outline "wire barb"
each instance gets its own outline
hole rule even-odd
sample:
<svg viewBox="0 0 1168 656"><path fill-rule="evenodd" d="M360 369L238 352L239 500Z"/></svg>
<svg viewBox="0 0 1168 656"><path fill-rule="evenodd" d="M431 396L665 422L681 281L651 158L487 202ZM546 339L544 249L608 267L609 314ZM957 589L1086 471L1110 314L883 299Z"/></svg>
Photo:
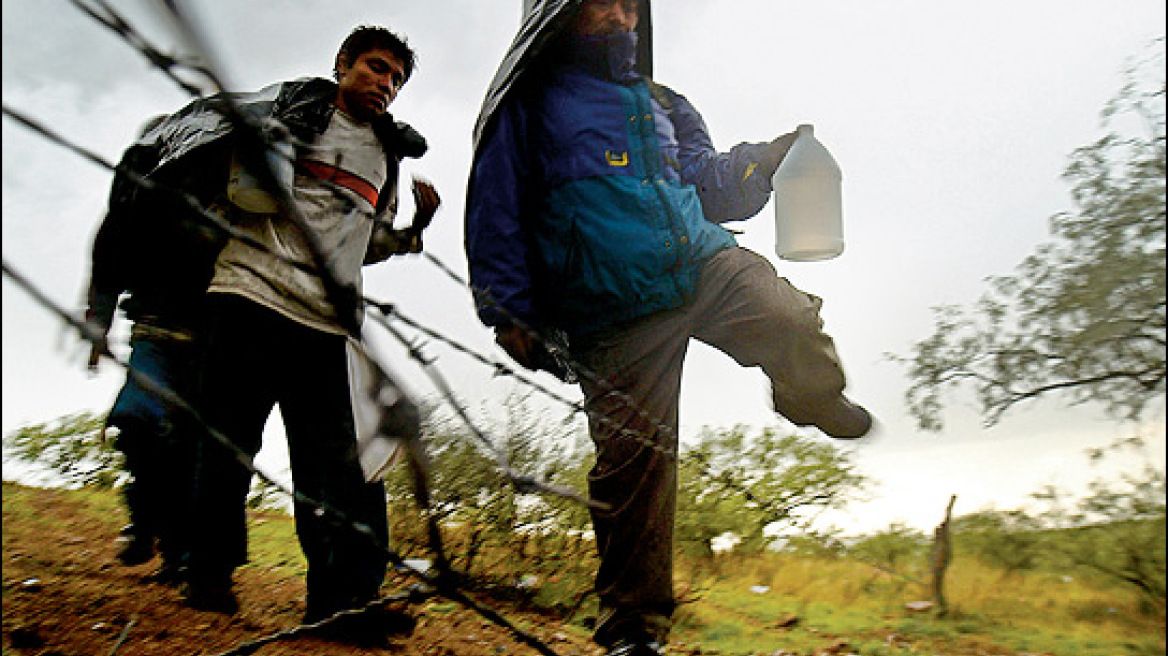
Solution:
<svg viewBox="0 0 1168 656"><path fill-rule="evenodd" d="M183 62L175 57L165 54L151 44L141 35L104 0L91 0L99 7L99 11L85 4L80 0L70 0L74 6L120 37L137 50L151 63L191 96L196 97L203 95L203 90L179 77L174 69L186 68L207 77L206 68Z"/></svg>
<svg viewBox="0 0 1168 656"><path fill-rule="evenodd" d="M390 562L422 580L418 585L459 603L508 630L514 637L544 654L556 655L550 648L497 613L469 598L460 588L445 555L435 513L431 512L427 457L418 439L406 440L418 503L427 521L436 566L433 572L422 572L408 566L400 555L378 540L369 527L354 522L343 512L286 487L255 467L253 460L225 436L203 423L196 410L176 393L117 359L109 350L104 337L96 328L62 309L4 260L3 273L100 350L101 354L122 366L135 381L201 422L208 437L231 449L246 468L330 522L347 527L366 538L388 555ZM409 339L390 323L395 320L484 364L498 376L511 377L570 409L569 417L588 411L585 405L543 385L508 364L487 357L404 315L393 303L360 297L354 288L342 286L332 272L331 264L285 189L272 185L284 195L280 204L308 238L315 266L284 259L290 264L321 277L346 328L360 339L359 325L344 318L357 319L360 304L378 311L371 316L404 346L412 359L418 361L442 396L466 424L476 442L494 456L497 467L519 494L548 493L574 501L594 509L607 510L608 506L572 490L559 487L513 469L501 451L476 426L437 367L437 359L426 357L421 342ZM622 428L616 434L636 441L668 457L677 458L677 431L651 418L634 400L572 358L569 350L518 320L430 252L422 252L425 259L459 285L493 305L529 333L571 372L621 401L657 431L662 440ZM197 98L203 91L176 75L176 70L187 69L205 77L213 88L222 92L224 86L212 65L198 66L165 54L151 44L104 0L71 0L73 5L124 40L186 92ZM138 186L171 194L193 209L215 229L254 247L267 247L237 229L185 190L168 188L131 170L125 170L63 137L33 119L4 105L3 114L45 138L104 168L124 175ZM245 142L267 150L281 127L250 122L229 102L228 116ZM191 43L203 62L212 59L203 39L174 0L163 0L186 42ZM350 611L344 611L336 616L245 643L222 655L250 654L263 645L316 627ZM136 620L136 615L126 626L110 654L116 652ZM398 595L376 600L370 605L404 600ZM600 414L591 418L612 427L612 419ZM762 504L745 486L741 488L746 498ZM698 457L698 466L708 474L709 463ZM257 173L275 179L271 170ZM410 600L420 594L412 590Z"/></svg>

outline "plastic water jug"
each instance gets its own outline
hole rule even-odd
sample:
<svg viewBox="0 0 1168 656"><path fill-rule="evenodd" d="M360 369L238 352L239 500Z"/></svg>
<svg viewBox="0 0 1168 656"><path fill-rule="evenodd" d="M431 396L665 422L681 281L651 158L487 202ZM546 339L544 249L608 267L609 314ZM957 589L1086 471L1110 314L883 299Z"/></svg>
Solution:
<svg viewBox="0 0 1168 656"><path fill-rule="evenodd" d="M796 139L772 178L776 219L776 253L783 259L795 261L814 261L834 258L843 251L841 182L842 176L840 168L829 152L815 137L812 124L798 125Z"/></svg>

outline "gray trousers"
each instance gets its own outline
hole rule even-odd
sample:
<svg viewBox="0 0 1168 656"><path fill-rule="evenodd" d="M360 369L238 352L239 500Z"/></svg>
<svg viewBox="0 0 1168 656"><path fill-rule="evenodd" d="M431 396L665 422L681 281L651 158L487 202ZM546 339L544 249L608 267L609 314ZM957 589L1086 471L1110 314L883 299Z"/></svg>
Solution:
<svg viewBox="0 0 1168 656"><path fill-rule="evenodd" d="M846 382L832 339L822 331L821 299L795 289L764 257L740 247L722 251L706 264L693 300L681 307L655 313L608 331L574 348L573 357L587 369L580 379L598 459L588 479L592 498L607 504L611 509L591 511L601 563L595 580L601 608L594 640L604 646L620 638L644 636L664 640L674 608L672 559L676 502L679 399L683 363L691 336L724 352L744 367L760 366L771 380L776 411L795 414L808 404L840 396Z"/></svg>

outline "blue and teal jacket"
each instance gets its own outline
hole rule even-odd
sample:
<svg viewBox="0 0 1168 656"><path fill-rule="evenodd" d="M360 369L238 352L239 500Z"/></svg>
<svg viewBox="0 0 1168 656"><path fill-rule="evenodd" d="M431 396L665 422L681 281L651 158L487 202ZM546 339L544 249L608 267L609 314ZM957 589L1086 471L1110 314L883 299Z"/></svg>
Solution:
<svg viewBox="0 0 1168 656"><path fill-rule="evenodd" d="M725 154L715 151L702 117L684 97L641 76L633 66L637 35L633 33L609 38L560 40L553 62L527 74L499 103L477 146L468 188L465 243L480 319L492 327L518 319L530 325L560 328L573 338L589 335L616 324L684 304L691 297L705 263L719 251L735 245L734 236L719 223L753 216L766 204L771 190L770 171L758 168L771 144L741 144Z"/></svg>

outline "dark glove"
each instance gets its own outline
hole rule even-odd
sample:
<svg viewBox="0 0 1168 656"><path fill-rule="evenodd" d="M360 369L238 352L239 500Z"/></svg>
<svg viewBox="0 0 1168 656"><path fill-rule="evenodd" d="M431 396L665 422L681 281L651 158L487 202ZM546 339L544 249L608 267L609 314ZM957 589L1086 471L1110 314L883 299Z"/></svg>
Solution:
<svg viewBox="0 0 1168 656"><path fill-rule="evenodd" d="M760 172L768 178L772 177L794 143L797 133L791 132L780 136L771 141L766 147L763 154L758 163Z"/></svg>
<svg viewBox="0 0 1168 656"><path fill-rule="evenodd" d="M509 324L495 327L496 343L516 362L525 368L531 370L535 370L532 354L536 342L529 332L521 327Z"/></svg>
<svg viewBox="0 0 1168 656"><path fill-rule="evenodd" d="M577 378L570 366L567 353L567 337L562 331L556 330L549 331L544 343L525 328L509 324L496 327L496 342L507 352L509 356L524 368L535 371L545 371L568 383L576 382Z"/></svg>

